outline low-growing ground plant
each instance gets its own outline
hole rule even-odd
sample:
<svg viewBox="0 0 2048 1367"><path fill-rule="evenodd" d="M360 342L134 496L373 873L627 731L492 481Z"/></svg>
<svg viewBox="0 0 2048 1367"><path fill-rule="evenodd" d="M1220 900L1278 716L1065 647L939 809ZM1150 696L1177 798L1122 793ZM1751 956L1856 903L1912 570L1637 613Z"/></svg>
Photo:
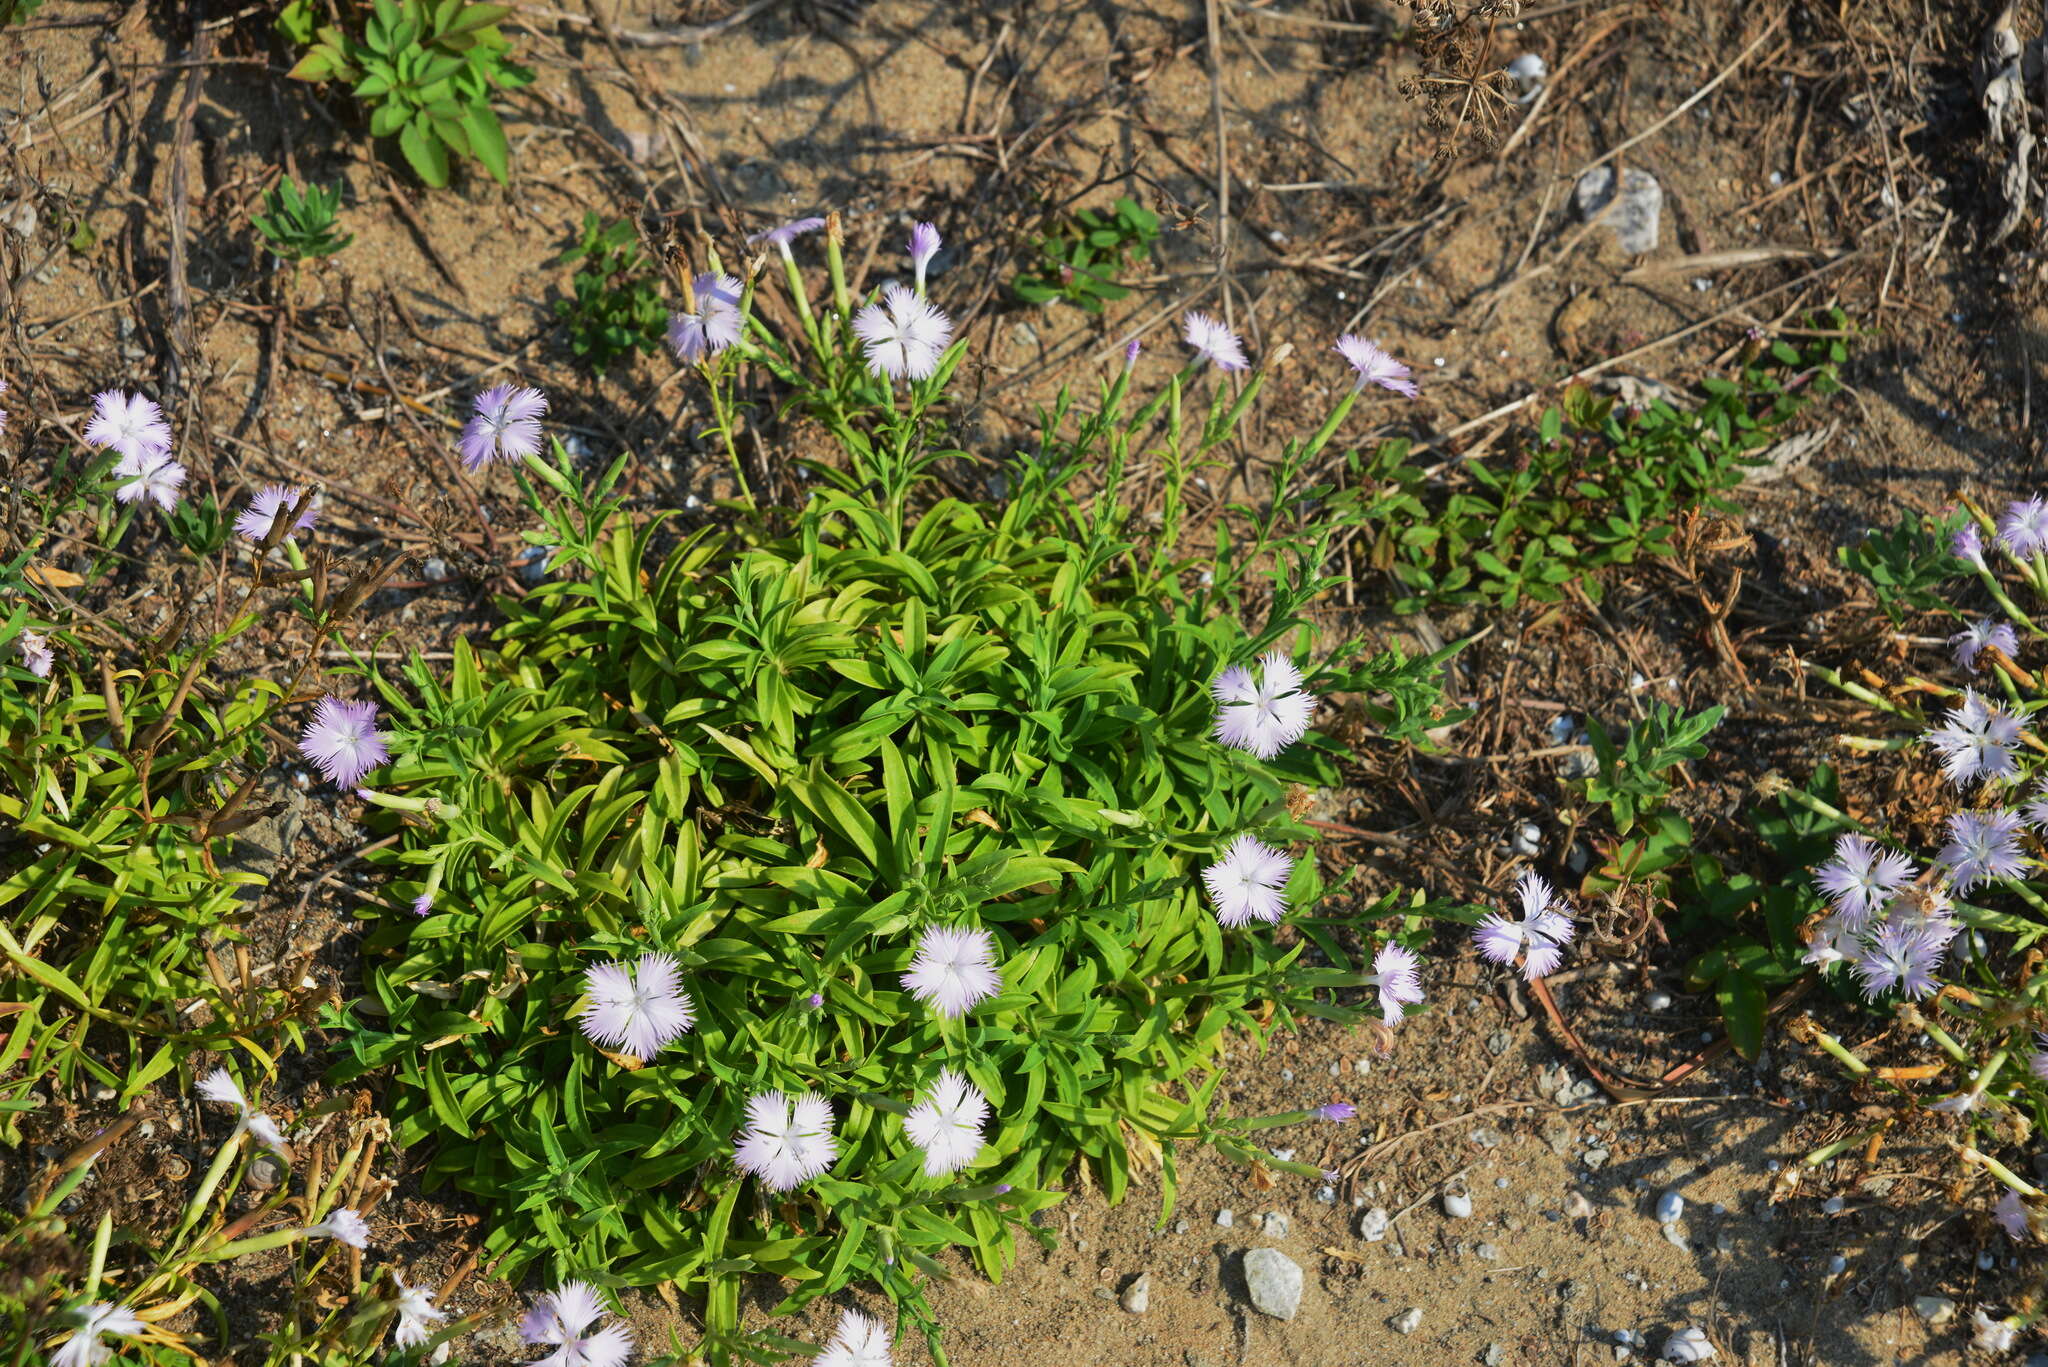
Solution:
<svg viewBox="0 0 2048 1367"><path fill-rule="evenodd" d="M1128 297L1130 289L1117 283L1118 275L1150 260L1153 246L1160 236L1160 218L1128 196L1119 198L1107 212L1083 208L1056 223L1032 242L1032 262L1012 280L1011 291L1022 302L1033 304L1065 302L1091 313L1101 314L1105 303Z"/></svg>
<svg viewBox="0 0 2048 1367"><path fill-rule="evenodd" d="M494 91L520 88L533 82L533 73L512 60L511 45L497 26L512 13L511 6L462 0L369 0L368 6L341 6L359 17L333 12L328 23L318 24L312 3L291 6L279 25L287 37L313 27L313 41L289 74L307 82L342 81L365 108L372 137L396 137L405 160L428 186L445 187L450 177L451 157L476 159L500 184L508 183L508 144L490 99Z"/></svg>
<svg viewBox="0 0 2048 1367"><path fill-rule="evenodd" d="M60 451L49 484L22 483L8 508L8 558L0 563L0 707L0 807L7 858L0 886L0 1139L19 1141L16 1119L46 1084L108 1086L125 1105L196 1049L239 1049L267 1068L280 1042L296 1046L320 999L289 969L259 982L236 947L249 896L264 877L229 860L236 837L270 813L257 788L275 756L270 735L313 672L318 653L392 566L331 582L324 552L307 559L287 534L312 524L311 493L272 487L236 523L256 557L241 584L225 567L190 565L192 575L233 591L203 609L192 597L156 631L137 635L78 604L108 575L137 515L177 516L186 470L173 458L171 429L148 398L107 391L83 435L100 452ZM240 677L219 667L222 651L278 609L304 612L308 644L286 679ZM199 513L185 525L190 540L213 541L217 522ZM63 550L80 544L94 549L73 560Z"/></svg>
<svg viewBox="0 0 2048 1367"><path fill-rule="evenodd" d="M1413 954L1392 940L1447 909L1405 893L1367 899L1319 878L1296 786L1332 782L1344 747L1309 727L1320 696L1339 695L1389 741L1414 744L1450 720L1434 684L1441 662L1325 637L1304 610L1335 582L1323 568L1341 524L1305 515L1293 483L1340 428L1356 389L1311 438L1290 443L1247 535L1195 549L1184 495L1196 470L1215 468L1262 376L1187 408L1202 366L1243 364L1238 343L1209 319L1190 319L1195 362L1139 405L1128 362L1086 407L1062 397L991 501L951 493L971 462L947 441L947 383L965 348L923 290L937 234L922 224L911 245L916 279L857 305L846 294L836 231L826 241L832 296L814 305L789 246L813 221L776 236L803 336L779 338L751 307L758 278L701 272L668 334L725 421L739 364L765 365L826 421L842 451L794 513L736 503L707 525L629 516L614 492L624 459L593 475L487 395L471 429L500 433L542 525L549 581L515 602L488 648L463 640L445 677L418 660L380 686L388 715L391 908L366 940L369 1000L333 1020L353 1056L337 1079L388 1075L398 1142L433 1146L426 1171L481 1201L498 1266L624 1286L670 1283L703 1306L702 1352L714 1363L810 1349L740 1323L743 1279L782 1278L787 1312L853 1284L876 1284L946 1360L921 1284L955 1248L998 1277L1077 1159L1113 1200L1155 1169L1171 1211L1178 1151L1208 1141L1243 1161L1313 1176L1252 1142L1263 1127L1349 1118L1341 1102L1278 1117L1232 1118L1219 1096L1222 1042L1311 1016L1394 1021L1421 999ZM1140 457L1163 470L1162 519L1148 526L1130 500Z"/></svg>
<svg viewBox="0 0 2048 1367"><path fill-rule="evenodd" d="M1371 530L1371 560L1397 584L1396 612L1443 606L1556 602L1575 584L1597 601L1601 586L1593 571L1674 554L1673 536L1683 514L1691 510L1736 511L1724 498L1809 401L1835 393L1846 346L1835 336L1812 338L1801 348L1784 341L1750 345L1737 378L1704 380L1699 406L1684 410L1658 398L1635 410L1574 384L1540 417L1536 434L1509 465L1476 458L1456 463L1448 486L1412 457L1404 439L1348 455L1337 503ZM1830 333L1845 330L1837 312L1820 321Z"/></svg>
<svg viewBox="0 0 2048 1367"><path fill-rule="evenodd" d="M641 248L638 230L632 220L617 220L607 225L595 211L586 211L578 242L558 259L557 265L576 265L569 296L554 300L553 309L568 331L571 350L600 376L621 357L656 351L664 334L668 314L659 289L659 272Z"/></svg>
<svg viewBox="0 0 2048 1367"><path fill-rule="evenodd" d="M265 194L266 214L252 215L251 221L274 254L295 264L336 255L353 241L353 234L341 233L336 219L342 187L301 186L289 177L284 177Z"/></svg>

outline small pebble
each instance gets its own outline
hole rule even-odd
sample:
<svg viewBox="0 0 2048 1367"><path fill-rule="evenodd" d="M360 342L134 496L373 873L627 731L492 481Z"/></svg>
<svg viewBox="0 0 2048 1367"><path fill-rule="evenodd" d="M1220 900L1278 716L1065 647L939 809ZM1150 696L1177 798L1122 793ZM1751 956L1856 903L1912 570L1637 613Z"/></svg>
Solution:
<svg viewBox="0 0 2048 1367"><path fill-rule="evenodd" d="M1669 993L1659 990L1655 990L1646 995L1644 1002L1646 1009L1661 1012L1669 1009L1673 1003L1673 998Z"/></svg>
<svg viewBox="0 0 2048 1367"><path fill-rule="evenodd" d="M1845 1200L1840 1196L1833 1196L1823 1202L1821 1208L1823 1214L1832 1215L1840 1213L1845 1207Z"/></svg>
<svg viewBox="0 0 2048 1367"><path fill-rule="evenodd" d="M1842 1275L1846 1270L1848 1265L1846 1257L1840 1254L1836 1254L1831 1257L1828 1264L1828 1276L1833 1277Z"/></svg>
<svg viewBox="0 0 2048 1367"><path fill-rule="evenodd" d="M1287 1214L1275 1211L1266 1213L1261 1219L1261 1229L1266 1238L1283 1239L1290 1233L1291 1221Z"/></svg>
<svg viewBox="0 0 2048 1367"><path fill-rule="evenodd" d="M1123 1309L1132 1314L1145 1314L1149 1308L1149 1290L1150 1282L1149 1273L1141 1273L1123 1292L1120 1302Z"/></svg>
<svg viewBox="0 0 2048 1367"><path fill-rule="evenodd" d="M1667 1191L1658 1198L1655 1207L1655 1217L1658 1223L1667 1225L1675 1222L1682 1217L1685 1206L1684 1198L1676 1191Z"/></svg>
<svg viewBox="0 0 2048 1367"><path fill-rule="evenodd" d="M1916 1313L1931 1324L1942 1324L1953 1318L1956 1311L1956 1303L1944 1297L1928 1295L1914 1297L1913 1306Z"/></svg>
<svg viewBox="0 0 2048 1367"><path fill-rule="evenodd" d="M1377 1242L1386 1238L1390 1225L1390 1217L1388 1211L1380 1207L1374 1207L1364 1212L1359 1221L1359 1236L1367 1242Z"/></svg>
<svg viewBox="0 0 2048 1367"><path fill-rule="evenodd" d="M1471 1198L1468 1194L1446 1192L1441 1200L1445 1216L1454 1219L1465 1219L1471 1217L1473 1209Z"/></svg>
<svg viewBox="0 0 2048 1367"><path fill-rule="evenodd" d="M1404 1335L1411 1335L1420 1328L1424 1312L1418 1307L1410 1307L1387 1321L1395 1331Z"/></svg>
<svg viewBox="0 0 2048 1367"><path fill-rule="evenodd" d="M1232 1210L1225 1208L1218 1211L1215 1217L1215 1224L1220 1227L1228 1228L1234 1226L1234 1214Z"/></svg>

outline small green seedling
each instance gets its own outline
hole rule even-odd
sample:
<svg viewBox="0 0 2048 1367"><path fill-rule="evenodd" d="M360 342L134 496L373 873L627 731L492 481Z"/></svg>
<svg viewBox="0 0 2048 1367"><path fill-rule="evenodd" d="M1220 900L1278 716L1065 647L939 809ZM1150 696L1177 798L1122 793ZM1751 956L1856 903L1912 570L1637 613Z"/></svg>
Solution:
<svg viewBox="0 0 2048 1367"><path fill-rule="evenodd" d="M1117 273L1149 260L1152 245L1160 235L1160 218L1127 197L1118 198L1108 214L1084 208L1036 241L1037 262L1014 279L1011 291L1023 302L1038 304L1065 301L1092 313L1101 313L1104 302L1127 297L1129 289L1114 282Z"/></svg>
<svg viewBox="0 0 2048 1367"><path fill-rule="evenodd" d="M572 351L600 375L621 356L656 350L663 336L664 312L654 266L641 248L634 223L621 219L606 226L595 212L586 211L579 241L558 259L557 265L580 263L572 281L572 295L554 300L554 312L568 328Z"/></svg>
<svg viewBox="0 0 2048 1367"><path fill-rule="evenodd" d="M251 221L276 255L292 262L324 258L342 251L353 239L353 234L339 233L336 216L340 198L340 186L299 185L286 176L265 194L266 214L252 215Z"/></svg>

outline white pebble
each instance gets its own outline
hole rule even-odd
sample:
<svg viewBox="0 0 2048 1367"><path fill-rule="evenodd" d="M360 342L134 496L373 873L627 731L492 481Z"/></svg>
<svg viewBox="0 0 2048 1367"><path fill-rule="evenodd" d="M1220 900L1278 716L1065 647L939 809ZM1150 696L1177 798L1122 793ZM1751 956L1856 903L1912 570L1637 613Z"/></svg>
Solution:
<svg viewBox="0 0 2048 1367"><path fill-rule="evenodd" d="M1441 1200L1445 1215L1456 1220L1470 1218L1473 1212L1472 1200L1468 1194L1446 1192Z"/></svg>
<svg viewBox="0 0 2048 1367"><path fill-rule="evenodd" d="M1685 1203L1683 1197L1675 1191L1667 1191L1658 1198L1655 1207L1655 1216L1658 1224L1671 1224L1680 1219L1684 1213Z"/></svg>
<svg viewBox="0 0 2048 1367"><path fill-rule="evenodd" d="M1232 1210L1226 1208L1218 1211L1215 1217L1215 1224L1220 1227L1230 1228L1234 1223L1234 1214Z"/></svg>

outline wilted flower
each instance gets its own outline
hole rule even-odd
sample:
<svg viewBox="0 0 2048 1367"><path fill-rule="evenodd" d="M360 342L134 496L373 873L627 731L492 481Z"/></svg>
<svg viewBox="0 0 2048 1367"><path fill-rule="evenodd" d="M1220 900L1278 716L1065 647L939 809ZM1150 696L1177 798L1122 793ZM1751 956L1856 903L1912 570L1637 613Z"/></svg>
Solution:
<svg viewBox="0 0 2048 1367"><path fill-rule="evenodd" d="M951 336L952 324L946 315L917 294L892 281L883 287L881 299L860 309L852 319L852 331L863 342L870 372L891 379L923 380L935 373Z"/></svg>
<svg viewBox="0 0 2048 1367"><path fill-rule="evenodd" d="M1202 874L1220 925L1231 929L1255 920L1277 924L1287 909L1285 890L1294 861L1285 853L1267 846L1250 834L1239 834L1230 845L1221 860L1205 868Z"/></svg>
<svg viewBox="0 0 2048 1367"><path fill-rule="evenodd" d="M585 972L585 990L589 1001L579 1017L582 1030L592 1041L616 1049L621 1047L642 1060L653 1058L666 1044L686 1033L694 1022L693 1001L679 986L680 971L673 957L661 953L643 954L632 972L621 962L593 966Z"/></svg>
<svg viewBox="0 0 2048 1367"><path fill-rule="evenodd" d="M2030 1213L2024 1204L2018 1192L2008 1188L1993 1208L1993 1218L2009 1237L2016 1241L2026 1241L2031 1229Z"/></svg>
<svg viewBox="0 0 2048 1367"><path fill-rule="evenodd" d="M1303 689L1304 676L1296 665L1277 650L1260 658L1264 684L1255 684L1251 672L1243 666L1227 667L1211 686L1218 708L1213 734L1223 744L1248 751L1262 759L1269 759L1307 733L1317 705L1316 697Z"/></svg>
<svg viewBox="0 0 2048 1367"><path fill-rule="evenodd" d="M1388 1025L1396 1024L1403 1018L1405 1006L1420 1003L1425 997L1420 981L1418 957L1406 948L1390 941L1381 946L1375 955L1373 973L1364 977L1362 986L1377 987L1383 1018Z"/></svg>
<svg viewBox="0 0 2048 1367"><path fill-rule="evenodd" d="M796 1099L793 1105L783 1092L773 1091L750 1097L746 1105L747 1123L735 1143L734 1166L761 1179L771 1191L788 1191L829 1169L837 1157L831 1108L827 1100L813 1091Z"/></svg>
<svg viewBox="0 0 2048 1367"><path fill-rule="evenodd" d="M1850 925L1847 911L1838 910L1825 917L1819 922L1812 939L1802 956L1802 962L1824 970L1835 964L1853 959L1860 950L1858 927Z"/></svg>
<svg viewBox="0 0 2048 1367"><path fill-rule="evenodd" d="M985 1097L964 1075L950 1068L942 1069L929 1097L911 1108L904 1121L905 1132L925 1154L923 1168L928 1177L956 1172L970 1165L983 1146L983 1127L991 1110Z"/></svg>
<svg viewBox="0 0 2048 1367"><path fill-rule="evenodd" d="M1995 810L1986 812L1959 812L1951 815L1948 822L1950 841L1936 856L1936 862L1948 870L1959 895L1981 882L2019 875L2029 864L2019 847L2020 817L2009 811Z"/></svg>
<svg viewBox="0 0 2048 1367"><path fill-rule="evenodd" d="M2035 1078L2048 1083L2048 1032L2041 1032L2036 1035L2037 1048L2028 1055L2027 1064L2029 1071Z"/></svg>
<svg viewBox="0 0 2048 1367"><path fill-rule="evenodd" d="M2025 560L2048 547L2048 501L2038 496L2030 499L2012 501L1997 521L1997 533L2000 541L2013 556Z"/></svg>
<svg viewBox="0 0 2048 1367"><path fill-rule="evenodd" d="M430 892L423 892L417 896L412 905L412 913L418 917L425 917L432 912L434 904L434 894Z"/></svg>
<svg viewBox="0 0 2048 1367"><path fill-rule="evenodd" d="M1887 850L1862 835L1844 835L1837 840L1833 857L1814 871L1814 882L1841 916L1845 928L1860 932L1898 889L1912 880L1916 873L1911 860L1903 854Z"/></svg>
<svg viewBox="0 0 2048 1367"><path fill-rule="evenodd" d="M234 1106L238 1113L238 1129L245 1129L260 1143L280 1154L287 1153L283 1137L272 1120L265 1113L252 1109L239 1086L225 1068L217 1068L197 1083L196 1089L203 1098L216 1103Z"/></svg>
<svg viewBox="0 0 2048 1367"><path fill-rule="evenodd" d="M1412 398L1419 397L1419 389L1410 378L1411 370L1373 342L1351 334L1340 336L1335 348L1356 372L1355 389L1361 390L1369 383Z"/></svg>
<svg viewBox="0 0 2048 1367"><path fill-rule="evenodd" d="M2018 643L2014 628L2008 623L1983 619L1950 637L1948 643L1954 650L1954 656L1959 666L1973 673L1978 673L1976 660L1980 652L1987 646L1995 647L2010 659L2016 656Z"/></svg>
<svg viewBox="0 0 2048 1367"><path fill-rule="evenodd" d="M1524 53L1512 60L1504 70L1515 80L1523 92L1517 103L1525 103L1534 97L1547 75L1547 67L1543 57L1534 53Z"/></svg>
<svg viewBox="0 0 2048 1367"><path fill-rule="evenodd" d="M738 342L743 332L743 319L739 308L745 287L738 278L724 274L703 273L693 278L692 285L696 306L693 312L672 314L667 331L667 339L680 362L687 364L694 363L722 351Z"/></svg>
<svg viewBox="0 0 2048 1367"><path fill-rule="evenodd" d="M303 732L299 747L301 754L317 766L325 778L345 791L353 791L368 772L388 760L388 734L375 729L378 709L374 701L345 701L329 695L318 702L313 720Z"/></svg>
<svg viewBox="0 0 2048 1367"><path fill-rule="evenodd" d="M1184 318L1184 340L1219 369L1227 371L1243 371L1249 366L1237 334L1220 320L1199 311L1191 311Z"/></svg>
<svg viewBox="0 0 2048 1367"><path fill-rule="evenodd" d="M1972 518L1961 525L1951 536L1949 548L1952 555L1981 569L1985 567L1984 563L1981 530L1979 524Z"/></svg>
<svg viewBox="0 0 2048 1367"><path fill-rule="evenodd" d="M833 1336L826 1346L812 1361L811 1367L893 1367L888 1331L880 1321L854 1310L843 1310Z"/></svg>
<svg viewBox="0 0 2048 1367"><path fill-rule="evenodd" d="M272 483L254 494L248 507L239 514L234 525L235 532L250 542L260 543L268 536L276 520L296 505L304 489ZM283 539L289 540L294 532L310 530L316 522L317 510L311 500Z"/></svg>
<svg viewBox="0 0 2048 1367"><path fill-rule="evenodd" d="M1475 929L1474 940L1481 955L1494 963L1511 964L1522 954L1524 975L1530 982L1554 972L1562 958L1563 946L1571 940L1576 930L1569 915L1556 909L1558 898L1546 881L1532 872L1523 872L1515 887L1522 904L1523 916L1518 922L1498 913L1488 913Z"/></svg>
<svg viewBox="0 0 2048 1367"><path fill-rule="evenodd" d="M354 1249L361 1250L367 1248L369 1229L367 1223L358 1212L349 1208L337 1208L328 1215L327 1219L302 1231L305 1236L330 1238Z"/></svg>
<svg viewBox="0 0 2048 1367"><path fill-rule="evenodd" d="M125 462L149 456L168 456L173 444L172 434L159 406L144 396L109 390L95 396L94 415L85 428L82 436L87 444L120 452Z"/></svg>
<svg viewBox="0 0 2048 1367"><path fill-rule="evenodd" d="M765 241L775 245L785 260L794 260L789 245L797 238L824 227L825 219L817 217L807 217L764 230L749 237L747 241L750 246Z"/></svg>
<svg viewBox="0 0 2048 1367"><path fill-rule="evenodd" d="M136 1338L146 1332L146 1326L135 1313L123 1306L102 1302L93 1302L74 1312L80 1320L70 1339L52 1353L49 1359L50 1367L95 1367L108 1361L115 1351L113 1346L101 1342L101 1337L107 1333Z"/></svg>
<svg viewBox="0 0 2048 1367"><path fill-rule="evenodd" d="M942 247L942 239L934 224L919 221L914 227L908 245L908 251L912 261L916 280L916 291L921 297L925 292L928 265Z"/></svg>
<svg viewBox="0 0 2048 1367"><path fill-rule="evenodd" d="M918 947L902 982L915 999L935 1007L944 1016L960 1016L979 1002L998 993L1002 982L996 965L993 935L981 929L932 925L921 930Z"/></svg>
<svg viewBox="0 0 2048 1367"><path fill-rule="evenodd" d="M399 1347L412 1347L426 1342L436 1332L434 1325L447 1320L447 1313L434 1306L431 1293L421 1287L408 1287L394 1270L391 1275L398 1292L397 1302L398 1322L392 1338Z"/></svg>
<svg viewBox="0 0 2048 1367"><path fill-rule="evenodd" d="M1963 706L1949 710L1944 724L1925 733L1922 738L1942 753L1944 773L1960 788L1973 781L1982 782L2007 781L2017 776L2019 769L2012 752L2023 726L2021 720L1986 702L1973 689L1965 689Z"/></svg>
<svg viewBox="0 0 2048 1367"><path fill-rule="evenodd" d="M21 654L24 667L37 677L48 678L54 668L54 656L45 637L25 629L16 636L17 648Z"/></svg>
<svg viewBox="0 0 2048 1367"><path fill-rule="evenodd" d="M2003 1354L2011 1351L2017 1341L2018 1328L2005 1320L1994 1319L1980 1306L1972 1311L1972 1346L1981 1351L1993 1354Z"/></svg>
<svg viewBox="0 0 2048 1367"><path fill-rule="evenodd" d="M166 451L145 450L135 454L124 454L112 473L124 482L116 486L115 497L122 503L132 503L145 499L153 501L166 511L173 509L181 497L180 491L187 478L186 468L171 459Z"/></svg>
<svg viewBox="0 0 2048 1367"><path fill-rule="evenodd" d="M1916 1000L1934 991L1938 985L1933 976L1943 957L1943 944L1920 928L1896 924L1889 924L1880 928L1872 939L1861 947L1853 963L1854 970L1862 982L1864 996L1873 1000L1886 991L1896 990L1906 997Z"/></svg>
<svg viewBox="0 0 2048 1367"><path fill-rule="evenodd" d="M1314 1110L1311 1114L1316 1118L1326 1122L1335 1123L1348 1122L1357 1116L1357 1108L1349 1103L1337 1102L1327 1104Z"/></svg>
<svg viewBox="0 0 2048 1367"><path fill-rule="evenodd" d="M539 1297L519 1322L518 1329L523 1340L532 1345L555 1344L555 1350L528 1367L620 1367L629 1359L634 1343L625 1325L613 1325L589 1333L595 1323L610 1313L599 1293L584 1281L569 1281L555 1292Z"/></svg>
<svg viewBox="0 0 2048 1367"><path fill-rule="evenodd" d="M500 384L475 396L472 416L461 430L457 443L466 469L473 472L497 460L521 460L541 451L541 416L548 411L548 399L541 389Z"/></svg>

